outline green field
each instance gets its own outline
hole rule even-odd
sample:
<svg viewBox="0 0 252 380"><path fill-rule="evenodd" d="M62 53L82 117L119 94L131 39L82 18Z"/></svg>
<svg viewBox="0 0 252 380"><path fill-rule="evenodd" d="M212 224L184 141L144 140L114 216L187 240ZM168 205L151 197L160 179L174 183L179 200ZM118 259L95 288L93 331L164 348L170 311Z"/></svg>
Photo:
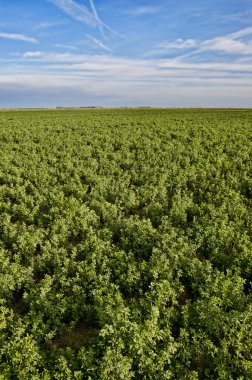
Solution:
<svg viewBox="0 0 252 380"><path fill-rule="evenodd" d="M54 379L121 380L207 379L246 380L252 377L252 110L105 109L101 110L56 110L0 111L0 380Z"/></svg>

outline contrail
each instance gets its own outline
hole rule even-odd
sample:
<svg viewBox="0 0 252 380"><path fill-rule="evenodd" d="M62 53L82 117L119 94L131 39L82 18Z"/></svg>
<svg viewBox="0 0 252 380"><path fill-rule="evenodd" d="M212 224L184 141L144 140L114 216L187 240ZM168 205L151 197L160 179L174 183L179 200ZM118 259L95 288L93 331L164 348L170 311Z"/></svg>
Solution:
<svg viewBox="0 0 252 380"><path fill-rule="evenodd" d="M92 10L93 14L98 26L102 37L104 38L104 28L105 28L112 33L117 36L125 40L125 37L119 33L115 30L110 27L101 20L98 15L94 2L94 0L89 0L89 3Z"/></svg>
<svg viewBox="0 0 252 380"><path fill-rule="evenodd" d="M111 49L108 47L101 41L89 35L87 35L87 39L88 38L95 44L104 50L111 53L113 52L112 49Z"/></svg>
<svg viewBox="0 0 252 380"><path fill-rule="evenodd" d="M113 34L122 39L126 40L126 38L108 25L103 22L99 17L93 0L89 0L89 2L92 12L84 5L82 5L77 2L73 0L46 0L53 3L58 7L66 14L67 14L76 20L81 22L93 28L98 27L100 31L102 36L104 36L104 29L108 30Z"/></svg>
<svg viewBox="0 0 252 380"><path fill-rule="evenodd" d="M98 27L100 31L100 33L103 38L105 37L104 34L103 25L99 17L93 0L89 0L89 3L93 13L94 17L97 22Z"/></svg>
<svg viewBox="0 0 252 380"><path fill-rule="evenodd" d="M94 15L90 12L86 6L78 4L78 3L73 0L48 0L53 3L62 10L62 11L76 20L84 23L90 26L90 27L94 27L97 25L97 21L94 17Z"/></svg>
<svg viewBox="0 0 252 380"><path fill-rule="evenodd" d="M118 37L119 37L124 40L127 40L127 38L115 30L110 27L106 24L101 21L101 25L113 34L117 36Z"/></svg>

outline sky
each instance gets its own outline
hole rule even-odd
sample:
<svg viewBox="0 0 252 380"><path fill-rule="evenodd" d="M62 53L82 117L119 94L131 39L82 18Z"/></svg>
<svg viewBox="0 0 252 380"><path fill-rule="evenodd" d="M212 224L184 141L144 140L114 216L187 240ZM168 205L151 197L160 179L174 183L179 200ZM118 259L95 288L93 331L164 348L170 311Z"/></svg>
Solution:
<svg viewBox="0 0 252 380"><path fill-rule="evenodd" d="M252 0L155 0L0 0L0 108L24 107L87 106L119 107L124 106L182 107L252 107Z"/></svg>

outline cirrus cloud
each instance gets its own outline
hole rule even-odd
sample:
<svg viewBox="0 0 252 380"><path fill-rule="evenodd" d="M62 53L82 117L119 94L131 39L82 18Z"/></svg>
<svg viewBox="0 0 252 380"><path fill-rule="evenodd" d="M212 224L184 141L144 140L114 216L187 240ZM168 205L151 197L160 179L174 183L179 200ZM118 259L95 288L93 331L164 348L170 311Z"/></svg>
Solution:
<svg viewBox="0 0 252 380"><path fill-rule="evenodd" d="M25 42L36 43L39 41L36 38L28 36L21 34L10 33L0 32L0 38L12 40Z"/></svg>

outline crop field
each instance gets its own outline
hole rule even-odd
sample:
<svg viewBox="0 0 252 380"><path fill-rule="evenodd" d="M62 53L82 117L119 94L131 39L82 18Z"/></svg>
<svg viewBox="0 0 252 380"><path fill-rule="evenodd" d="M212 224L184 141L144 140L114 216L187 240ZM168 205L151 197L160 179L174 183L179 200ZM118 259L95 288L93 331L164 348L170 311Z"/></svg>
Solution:
<svg viewBox="0 0 252 380"><path fill-rule="evenodd" d="M54 379L121 380L207 379L246 380L252 377L252 110L216 109L108 109L70 110L17 110L0 112L0 380Z"/></svg>

